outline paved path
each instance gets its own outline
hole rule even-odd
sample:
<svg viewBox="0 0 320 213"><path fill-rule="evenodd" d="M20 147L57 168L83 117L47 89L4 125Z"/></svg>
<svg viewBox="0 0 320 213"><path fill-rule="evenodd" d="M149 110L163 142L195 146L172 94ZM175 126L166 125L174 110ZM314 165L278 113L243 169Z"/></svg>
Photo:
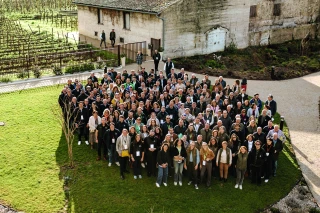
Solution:
<svg viewBox="0 0 320 213"><path fill-rule="evenodd" d="M265 101L269 93L273 94L274 98L278 104L278 112L284 116L290 131L290 135L297 159L303 174L319 206L320 203L320 168L320 146L319 133L320 129L318 104L320 91L320 72L319 72L300 78L281 81L264 81L248 80L248 94L252 95L256 92L260 94L260 98ZM89 76L88 72L71 76L62 76L17 82L6 84L0 84L0 93L38 87L60 84L64 84L68 78L73 79L85 79ZM142 65L148 70L153 68L153 62L147 62ZM124 67L129 71L138 67L134 64ZM235 79L225 79L228 84L232 85ZM103 70L96 70L97 76L101 76ZM211 76L209 80L214 81L216 77ZM197 75L201 80L204 76ZM160 70L164 65L160 64ZM123 68L117 68L120 72Z"/></svg>

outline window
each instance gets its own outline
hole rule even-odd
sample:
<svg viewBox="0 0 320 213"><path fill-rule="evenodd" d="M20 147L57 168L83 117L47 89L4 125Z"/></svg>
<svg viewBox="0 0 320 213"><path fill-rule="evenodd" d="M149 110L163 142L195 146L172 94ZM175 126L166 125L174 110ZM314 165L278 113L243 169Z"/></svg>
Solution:
<svg viewBox="0 0 320 213"><path fill-rule="evenodd" d="M128 12L124 12L123 14L124 28L125 29L130 29L130 13Z"/></svg>
<svg viewBox="0 0 320 213"><path fill-rule="evenodd" d="M96 31L94 31L94 36L98 36L98 32Z"/></svg>
<svg viewBox="0 0 320 213"><path fill-rule="evenodd" d="M97 12L98 24L102 24L103 23L102 12L100 8L97 8Z"/></svg>
<svg viewBox="0 0 320 213"><path fill-rule="evenodd" d="M281 14L281 4L274 4L273 15L276 16L280 16Z"/></svg>
<svg viewBox="0 0 320 213"><path fill-rule="evenodd" d="M251 7L250 5L250 18L258 16L257 15L257 6L256 5L252 5Z"/></svg>

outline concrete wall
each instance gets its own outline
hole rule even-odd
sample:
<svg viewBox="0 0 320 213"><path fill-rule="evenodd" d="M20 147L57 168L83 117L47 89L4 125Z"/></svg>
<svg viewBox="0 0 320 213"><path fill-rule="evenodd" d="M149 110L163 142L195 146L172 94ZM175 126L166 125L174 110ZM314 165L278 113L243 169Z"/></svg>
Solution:
<svg viewBox="0 0 320 213"><path fill-rule="evenodd" d="M199 54L207 54L213 52L214 49L222 50L211 46L220 46L224 42L224 46L228 46L232 41L240 48L248 47L249 9L250 11L249 0L227 0L223 1L219 0L182 0L168 8L160 15L166 19L165 26L165 52L164 57L174 57L189 56ZM214 40L214 34L217 35ZM222 32L224 32L224 37Z"/></svg>
<svg viewBox="0 0 320 213"><path fill-rule="evenodd" d="M251 0L251 5L257 5L257 17L250 18L249 33L249 45L265 45L269 42L272 44L277 43L281 43L293 39L301 39L305 37L310 30L313 38L316 32L316 24L312 24L311 22L316 20L319 16L320 0L276 0L272 1L260 0ZM281 12L280 16L274 16L273 13L274 4L281 4Z"/></svg>
<svg viewBox="0 0 320 213"><path fill-rule="evenodd" d="M111 29L115 29L116 35L116 44L120 42L119 38L122 37L124 38L124 43L128 43L146 41L148 45L151 41L151 38L162 39L162 21L155 16L157 15L137 13L130 12L130 30L124 28L123 15L122 11L111 10L105 9L101 9L102 15L102 24L98 24L97 12L97 8L81 6L78 6L78 29L80 34L91 38L100 39L101 30L105 30L107 37L107 42L109 42L109 33ZM94 36L94 31L98 31L98 36Z"/></svg>

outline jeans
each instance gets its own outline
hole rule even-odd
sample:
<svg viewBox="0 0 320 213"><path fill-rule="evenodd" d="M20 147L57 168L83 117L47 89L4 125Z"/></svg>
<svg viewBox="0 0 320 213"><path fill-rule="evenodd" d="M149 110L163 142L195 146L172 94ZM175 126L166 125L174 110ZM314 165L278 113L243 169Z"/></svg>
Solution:
<svg viewBox="0 0 320 213"><path fill-rule="evenodd" d="M163 180L163 183L167 183L168 171L168 166L165 168L161 168L163 167L158 166L158 173L157 182L160 186Z"/></svg>
<svg viewBox="0 0 320 213"><path fill-rule="evenodd" d="M211 185L211 179L212 165L212 161L206 161L206 165L202 165L201 172L201 176L200 174L201 180L201 184L203 181L205 172L207 171L207 181L206 185L209 186Z"/></svg>
<svg viewBox="0 0 320 213"><path fill-rule="evenodd" d="M120 175L123 175L124 171L126 171L127 162L129 158L127 157L120 157L119 155L120 170Z"/></svg>
<svg viewBox="0 0 320 213"><path fill-rule="evenodd" d="M108 150L109 159L109 163L114 163L113 160L116 162L120 161L119 160L119 157L117 152L116 151L116 147L115 145L111 145Z"/></svg>
<svg viewBox="0 0 320 213"><path fill-rule="evenodd" d="M182 175L183 167L183 163L178 163L177 161L173 161L174 167L174 172L175 170L174 177L174 182L182 182Z"/></svg>
<svg viewBox="0 0 320 213"><path fill-rule="evenodd" d="M135 176L141 175L141 157L135 157L133 164L134 177Z"/></svg>
<svg viewBox="0 0 320 213"><path fill-rule="evenodd" d="M273 160L273 166L272 164L273 168L273 173L275 176L276 172L278 165L277 160Z"/></svg>
<svg viewBox="0 0 320 213"><path fill-rule="evenodd" d="M265 179L269 179L270 177L271 174L272 176L272 171L273 161L269 160L267 160L264 165L264 173Z"/></svg>
<svg viewBox="0 0 320 213"><path fill-rule="evenodd" d="M236 184L241 185L242 185L244 178L246 170L247 169L242 170L238 169L236 169L237 176L236 180Z"/></svg>
<svg viewBox="0 0 320 213"><path fill-rule="evenodd" d="M115 39L111 39L110 38L112 47L114 47L115 41Z"/></svg>
<svg viewBox="0 0 320 213"><path fill-rule="evenodd" d="M106 41L103 39L101 39L100 48L103 42L106 48Z"/></svg>

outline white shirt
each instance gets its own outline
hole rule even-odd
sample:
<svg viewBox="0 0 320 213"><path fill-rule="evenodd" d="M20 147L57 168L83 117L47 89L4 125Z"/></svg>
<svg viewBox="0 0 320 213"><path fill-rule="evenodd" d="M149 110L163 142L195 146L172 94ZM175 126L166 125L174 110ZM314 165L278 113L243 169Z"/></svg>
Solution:
<svg viewBox="0 0 320 213"><path fill-rule="evenodd" d="M89 130L92 131L96 130L97 125L96 124L94 116L91 116L89 119L89 124L88 122L89 126ZM101 124L101 117L99 116L97 117L98 121L98 125Z"/></svg>
<svg viewBox="0 0 320 213"><path fill-rule="evenodd" d="M248 141L248 151L250 152L252 149L253 145L253 141Z"/></svg>

